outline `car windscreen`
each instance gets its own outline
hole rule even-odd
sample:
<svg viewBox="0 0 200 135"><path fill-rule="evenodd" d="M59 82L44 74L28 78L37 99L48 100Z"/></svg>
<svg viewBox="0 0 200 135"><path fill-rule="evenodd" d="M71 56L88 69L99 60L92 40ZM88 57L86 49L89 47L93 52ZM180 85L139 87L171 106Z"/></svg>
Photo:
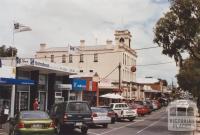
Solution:
<svg viewBox="0 0 200 135"><path fill-rule="evenodd" d="M89 107L87 103L79 102L71 102L71 104L70 102L66 108L66 111L72 113L90 113L91 112Z"/></svg>
<svg viewBox="0 0 200 135"><path fill-rule="evenodd" d="M36 112L32 111L34 112L22 112L20 116L21 119L49 119L49 117L47 113L43 112L39 112L35 111Z"/></svg>

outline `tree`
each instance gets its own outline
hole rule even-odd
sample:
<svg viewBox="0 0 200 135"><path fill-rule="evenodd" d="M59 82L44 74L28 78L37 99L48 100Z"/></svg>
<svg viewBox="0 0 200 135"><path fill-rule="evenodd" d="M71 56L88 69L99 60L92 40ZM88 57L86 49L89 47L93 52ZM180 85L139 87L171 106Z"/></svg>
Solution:
<svg viewBox="0 0 200 135"><path fill-rule="evenodd" d="M17 52L17 49L13 47L11 47L11 46L7 48L5 45L2 45L0 48L0 57L7 57L16 56Z"/></svg>
<svg viewBox="0 0 200 135"><path fill-rule="evenodd" d="M189 58L184 61L182 66L179 71L179 75L178 73L177 76L176 75L178 81L179 87L184 90L187 91L191 92L191 93L197 97L200 97L200 89L199 91L200 85L200 61L196 59L192 58Z"/></svg>
<svg viewBox="0 0 200 135"><path fill-rule="evenodd" d="M155 37L154 38L154 43L156 43L160 46L164 48L163 49L162 53L169 56L174 58L177 63L178 61L181 67L183 60L182 55L185 53L189 53L190 56L200 60L200 7L200 0L169 0L171 5L169 11L161 18L159 20L156 24L154 30Z"/></svg>

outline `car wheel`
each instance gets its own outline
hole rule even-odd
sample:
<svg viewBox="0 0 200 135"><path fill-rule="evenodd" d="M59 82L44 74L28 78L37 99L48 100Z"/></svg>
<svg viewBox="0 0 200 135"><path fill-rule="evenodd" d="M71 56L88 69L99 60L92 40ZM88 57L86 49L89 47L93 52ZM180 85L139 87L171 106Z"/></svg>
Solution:
<svg viewBox="0 0 200 135"><path fill-rule="evenodd" d="M85 135L86 133L87 135L88 128L89 127L81 127L81 133Z"/></svg>
<svg viewBox="0 0 200 135"><path fill-rule="evenodd" d="M111 121L112 124L114 124L116 120L114 119L116 118L112 118Z"/></svg>
<svg viewBox="0 0 200 135"><path fill-rule="evenodd" d="M133 118L129 118L129 122L130 120L131 122L135 119Z"/></svg>
<svg viewBox="0 0 200 135"><path fill-rule="evenodd" d="M62 125L58 123L56 129L56 133L59 135L61 134L63 129L62 130Z"/></svg>
<svg viewBox="0 0 200 135"><path fill-rule="evenodd" d="M108 124L103 124L103 126L104 128L108 128Z"/></svg>

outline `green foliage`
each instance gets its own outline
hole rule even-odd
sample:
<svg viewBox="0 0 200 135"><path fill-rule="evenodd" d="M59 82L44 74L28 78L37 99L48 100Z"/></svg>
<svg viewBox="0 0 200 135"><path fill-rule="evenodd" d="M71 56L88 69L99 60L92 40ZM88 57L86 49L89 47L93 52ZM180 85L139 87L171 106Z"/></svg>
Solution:
<svg viewBox="0 0 200 135"><path fill-rule="evenodd" d="M7 57L16 56L17 52L17 49L13 47L11 47L11 46L7 48L5 45L2 45L0 48L0 57Z"/></svg>
<svg viewBox="0 0 200 135"><path fill-rule="evenodd" d="M170 5L170 10L163 16L165 17L160 18L155 27L154 30L155 37L154 38L154 43L156 43L160 46L164 48L163 49L162 53L169 56L174 58L177 63L178 61L181 65L183 60L182 56L184 52L185 53L189 53L190 56L196 58L200 60L200 7L200 0L170 0L171 6Z"/></svg>
<svg viewBox="0 0 200 135"><path fill-rule="evenodd" d="M183 63L183 66L180 68L179 73L177 76L178 83L180 88L184 90L190 91L192 94L198 97L200 97L200 61L196 59L192 58L188 58L190 59L186 59Z"/></svg>

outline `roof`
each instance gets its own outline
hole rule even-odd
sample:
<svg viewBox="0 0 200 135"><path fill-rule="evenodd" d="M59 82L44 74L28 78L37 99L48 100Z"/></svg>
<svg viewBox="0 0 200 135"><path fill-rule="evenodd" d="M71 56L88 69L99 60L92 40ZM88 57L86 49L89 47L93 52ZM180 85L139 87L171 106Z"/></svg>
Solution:
<svg viewBox="0 0 200 135"><path fill-rule="evenodd" d="M136 79L136 82L142 84L150 84L159 83L159 80L155 78L147 77L145 78L140 78Z"/></svg>
<svg viewBox="0 0 200 135"><path fill-rule="evenodd" d="M54 51L61 52L65 52L63 51L67 52L68 51L68 47L49 47L51 48L47 48L41 51L40 50L37 52L56 52Z"/></svg>
<svg viewBox="0 0 200 135"><path fill-rule="evenodd" d="M79 50L88 51L99 50L97 51L104 50L111 50L112 48L112 50L116 47L113 45L97 45L93 46L83 46L85 47L77 46L70 46L73 48ZM38 53L45 52L68 52L69 50L69 46L65 47L54 47L46 48L42 50L37 51Z"/></svg>

